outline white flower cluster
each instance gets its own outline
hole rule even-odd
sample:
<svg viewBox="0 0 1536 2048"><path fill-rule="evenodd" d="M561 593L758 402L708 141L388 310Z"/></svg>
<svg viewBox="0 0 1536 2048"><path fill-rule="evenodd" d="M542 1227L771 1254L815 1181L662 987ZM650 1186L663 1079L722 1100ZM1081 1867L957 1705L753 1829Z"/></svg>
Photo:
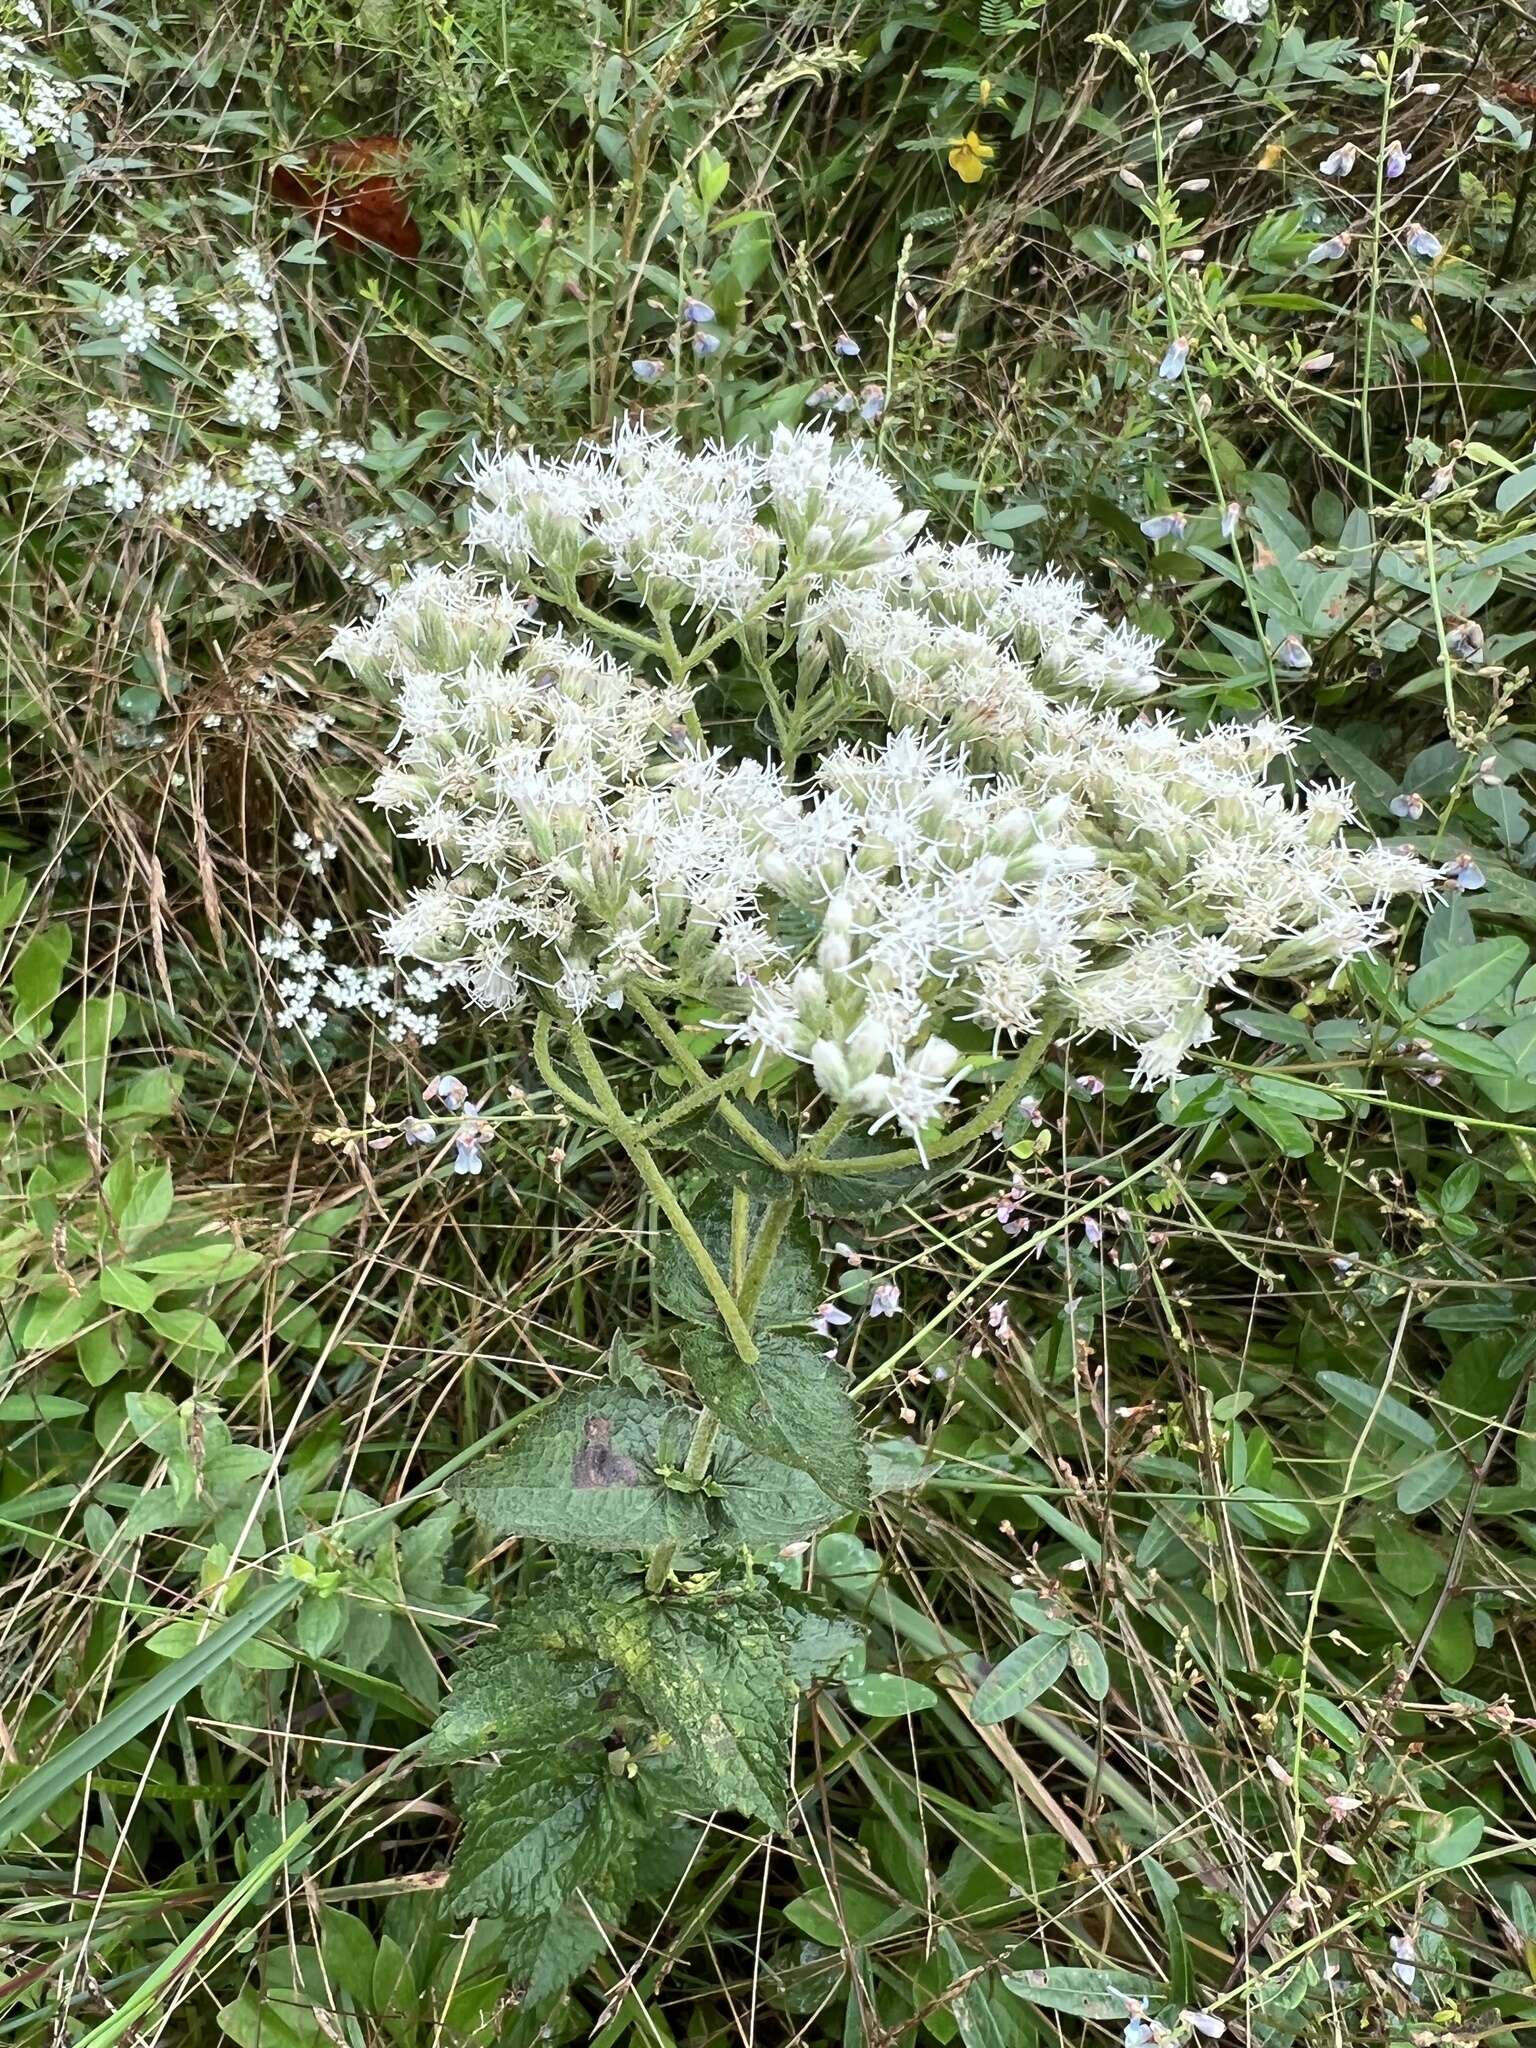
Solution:
<svg viewBox="0 0 1536 2048"><path fill-rule="evenodd" d="M231 339L245 346L256 360L227 371L219 404L223 419L258 436L217 460L168 463L169 444L146 441L152 422L142 409L102 403L87 412L85 425L117 460L91 454L68 464L60 480L65 491L100 486L103 509L125 515L141 505L160 515L196 517L218 532L240 528L257 516L276 521L287 512L302 476L366 461L366 450L357 442L306 427L286 446L264 437L278 434L283 422L283 386L268 366L279 354L280 317L273 303L274 283L259 253L240 250L222 271L227 292L207 304L216 340ZM169 286L158 284L105 297L96 310L103 329L118 336L127 355L139 356L169 328L182 326L182 306ZM128 256L126 246L101 235L87 238L87 252L114 259ZM135 457L136 472L122 457Z"/></svg>
<svg viewBox="0 0 1536 2048"><path fill-rule="evenodd" d="M67 467L61 480L62 488L71 491L100 486L102 508L115 514L126 514L143 501L143 486L123 461L93 455L78 458Z"/></svg>
<svg viewBox="0 0 1536 2048"><path fill-rule="evenodd" d="M382 1025L392 1044L412 1038L424 1047L435 1042L441 1025L433 1005L446 987L445 977L430 968L415 967L399 974L393 967L330 962L325 949L334 929L329 919L316 919L307 933L292 919L260 943L260 956L274 964L276 1004L273 1021L280 1030L297 1030L312 1038L319 1036L339 1013L349 1012Z"/></svg>
<svg viewBox="0 0 1536 2048"><path fill-rule="evenodd" d="M191 513L219 532L241 527L258 513L273 521L280 517L297 486L290 456L270 443L255 440L227 471L205 463L184 463L149 498L151 509L169 514Z"/></svg>
<svg viewBox="0 0 1536 2048"><path fill-rule="evenodd" d="M129 454L149 430L151 424L149 415L138 408L130 407L121 412L108 404L92 408L85 416L87 429L117 454Z"/></svg>
<svg viewBox="0 0 1536 2048"><path fill-rule="evenodd" d="M118 337L125 355L131 357L145 353L167 327L180 327L180 311L174 292L166 285L152 285L141 292L128 291L108 296L98 307L98 317L105 332Z"/></svg>
<svg viewBox="0 0 1536 2048"><path fill-rule="evenodd" d="M43 144L59 145L70 140L71 121L82 118L72 112L81 96L81 89L74 81L56 74L15 35L0 35L0 151L0 161L22 162L34 157ZM80 140L88 146L88 134L82 125Z"/></svg>
<svg viewBox="0 0 1536 2048"><path fill-rule="evenodd" d="M678 625L690 615L717 668L739 644L741 689L772 660L786 691L828 691L852 726L880 715L896 730L825 752L808 787L794 788L780 763L728 758L705 741L686 684L648 681L603 649L533 623L525 594L467 571L418 571L330 650L366 685L392 691L402 723L395 756L371 794L439 871L384 928L387 952L434 965L478 1003L506 1011L535 984L577 1016L635 990L707 1002L737 1040L808 1065L822 1090L869 1121L919 1136L943 1115L963 1066L958 1026L982 1027L995 1042L1044 1029L1105 1034L1134 1047L1141 1081L1162 1083L1213 1030L1210 1003L1240 973L1303 975L1332 970L1382 937L1385 900L1430 885L1430 872L1410 852L1342 841L1354 812L1347 792L1323 786L1292 800L1265 772L1297 736L1271 720L1188 735L1168 716L1134 708L1157 688L1153 642L1094 614L1079 583L1050 574L1018 579L1001 556L974 546L913 545L921 522L864 454L818 432L779 430L768 452L704 450L629 428L562 463L504 454L478 468L469 541L528 587L572 599L577 577L610 579L618 638L644 642L642 606L675 673Z"/></svg>
<svg viewBox="0 0 1536 2048"><path fill-rule="evenodd" d="M233 373L226 384L221 403L224 417L235 425L256 427L268 432L276 432L280 428L282 415L282 392L277 380L265 372L249 368L240 368Z"/></svg>

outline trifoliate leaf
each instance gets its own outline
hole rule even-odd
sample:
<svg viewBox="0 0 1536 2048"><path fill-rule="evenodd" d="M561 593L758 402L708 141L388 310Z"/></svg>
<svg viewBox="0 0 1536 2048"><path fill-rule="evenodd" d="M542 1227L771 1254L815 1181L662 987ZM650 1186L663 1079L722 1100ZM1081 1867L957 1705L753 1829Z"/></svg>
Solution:
<svg viewBox="0 0 1536 2048"><path fill-rule="evenodd" d="M650 1547L662 1542L697 1544L706 1532L701 1499L669 1488L659 1474L682 1467L693 1423L688 1411L672 1400L610 1383L569 1390L530 1417L503 1451L475 1465L448 1486L497 1537L519 1536L606 1552Z"/></svg>
<svg viewBox="0 0 1536 2048"><path fill-rule="evenodd" d="M796 1215L782 1232L756 1303L752 1323L760 1329L805 1328L826 1293L825 1269L816 1235L804 1215ZM716 1305L687 1248L677 1236L667 1235L658 1248L652 1277L653 1294L672 1314L685 1321L708 1326L719 1325ZM690 1208L689 1219L728 1284L733 1278L733 1204L730 1194L712 1187ZM761 1197L749 1195L740 1244L745 1260L761 1239L766 1204Z"/></svg>
<svg viewBox="0 0 1536 2048"><path fill-rule="evenodd" d="M488 1915L519 1923L554 1913L576 1888L601 1877L626 1843L626 1822L604 1753L596 1750L577 1759L551 1751L536 1760L524 1753L488 1775L466 1802L464 1836L451 1868L447 1893L448 1906L460 1917Z"/></svg>
<svg viewBox="0 0 1536 2048"><path fill-rule="evenodd" d="M722 1332L700 1331L683 1338L683 1363L700 1398L749 1446L810 1474L827 1494L849 1507L864 1508L869 1502L868 1466L856 1414L841 1367L809 1339L792 1336L763 1337L757 1362L749 1365L740 1359Z"/></svg>
<svg viewBox="0 0 1536 2048"><path fill-rule="evenodd" d="M789 1741L794 1696L776 1602L766 1593L640 1601L598 1620L597 1641L709 1801L782 1827L785 1823Z"/></svg>
<svg viewBox="0 0 1536 2048"><path fill-rule="evenodd" d="M815 1534L848 1512L840 1503L829 1497L808 1473L751 1449L723 1431L717 1443L711 1475L716 1493L709 1506L720 1539L727 1544L777 1549Z"/></svg>

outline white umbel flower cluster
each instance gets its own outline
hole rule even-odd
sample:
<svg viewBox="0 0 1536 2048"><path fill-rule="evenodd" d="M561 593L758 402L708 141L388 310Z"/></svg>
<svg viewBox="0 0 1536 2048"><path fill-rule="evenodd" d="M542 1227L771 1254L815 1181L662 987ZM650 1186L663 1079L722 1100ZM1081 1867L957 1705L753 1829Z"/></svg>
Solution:
<svg viewBox="0 0 1536 2048"><path fill-rule="evenodd" d="M1212 1033L1211 1002L1240 975L1326 973L1379 941L1390 896L1429 887L1429 871L1408 851L1345 844L1349 793L1322 787L1292 798L1265 773L1298 736L1273 720L1189 735L1169 716L1137 707L1158 688L1152 641L1098 617L1079 583L1051 574L1021 579L991 550L914 543L922 522L864 454L819 432L779 430L766 454L714 448L692 455L670 438L628 428L560 463L506 453L478 467L468 538L511 582L466 569L418 571L331 649L365 685L392 693L402 722L394 758L371 794L404 836L430 848L438 877L385 926L386 951L430 964L490 1009L515 1009L531 987L577 1016L640 991L702 1003L758 1057L801 1061L831 1099L919 1138L944 1115L971 1046L1045 1030L1105 1034L1133 1048L1140 1080L1160 1084ZM787 694L829 692L849 733L798 787L779 761L732 758L703 734L687 677L691 654L727 679L738 704L766 675ZM655 648L657 681L592 642L534 622L530 590L614 622L613 646Z"/></svg>
<svg viewBox="0 0 1536 2048"><path fill-rule="evenodd" d="M68 143L72 122L79 122L82 154L89 150L89 130L76 109L83 90L76 82L55 72L15 34L0 35L0 162L24 162L35 157L42 146Z"/></svg>

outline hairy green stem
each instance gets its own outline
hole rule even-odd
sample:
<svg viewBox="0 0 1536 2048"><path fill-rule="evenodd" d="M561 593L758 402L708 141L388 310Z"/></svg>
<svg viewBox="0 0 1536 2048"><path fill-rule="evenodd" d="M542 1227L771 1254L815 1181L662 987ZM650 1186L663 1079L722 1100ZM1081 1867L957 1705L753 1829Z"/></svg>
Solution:
<svg viewBox="0 0 1536 2048"><path fill-rule="evenodd" d="M708 1290L739 1357L748 1364L755 1363L759 1352L725 1279L640 1134L639 1129L614 1094L587 1037L574 1017L566 1021L568 1040L590 1090L600 1123L618 1142L687 1251Z"/></svg>
<svg viewBox="0 0 1536 2048"><path fill-rule="evenodd" d="M768 1203L758 1226L758 1236L750 1251L736 1296L741 1312L750 1322L757 1307L784 1233L799 1207L797 1195L787 1195Z"/></svg>
<svg viewBox="0 0 1536 2048"><path fill-rule="evenodd" d="M967 1119L919 1151L915 1146L880 1154L867 1154L823 1160L806 1153L809 1171L836 1174L870 1174L913 1166L927 1166L962 1150L1005 1116L1023 1093L1055 1035L1054 1025L1036 1034L1021 1051L1005 1079L982 1106Z"/></svg>
<svg viewBox="0 0 1536 2048"><path fill-rule="evenodd" d="M690 1080L700 1089L720 1087L722 1083L711 1078L655 1004L641 991L627 992L631 1002L668 1054ZM721 1119L762 1161L782 1173L789 1172L789 1163L767 1138L742 1113L735 1103L723 1099L719 1104ZM672 1121L668 1112L664 1120Z"/></svg>

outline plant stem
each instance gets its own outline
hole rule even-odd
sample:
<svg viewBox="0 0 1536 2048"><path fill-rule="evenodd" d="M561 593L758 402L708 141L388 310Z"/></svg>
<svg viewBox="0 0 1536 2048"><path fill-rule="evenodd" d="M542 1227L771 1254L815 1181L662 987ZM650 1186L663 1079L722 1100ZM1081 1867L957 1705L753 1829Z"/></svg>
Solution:
<svg viewBox="0 0 1536 2048"><path fill-rule="evenodd" d="M736 1298L742 1314L750 1321L759 1302L776 1254L786 1229L799 1206L797 1196L788 1195L768 1203L759 1225L759 1234L748 1258Z"/></svg>
<svg viewBox="0 0 1536 2048"><path fill-rule="evenodd" d="M618 1101L584 1032L574 1017L566 1020L568 1039L603 1124L629 1157L642 1181L683 1244L705 1284L739 1357L748 1365L757 1362L758 1349L732 1295L730 1288L640 1134L639 1129Z"/></svg>
<svg viewBox="0 0 1536 2048"><path fill-rule="evenodd" d="M655 1004L641 991L629 992L629 999L668 1054L697 1087L717 1089L722 1082L711 1078ZM789 1162L731 1101L720 1101L718 1112L734 1133L764 1162L783 1174L789 1171ZM656 1122L670 1121L670 1114L664 1113Z"/></svg>

